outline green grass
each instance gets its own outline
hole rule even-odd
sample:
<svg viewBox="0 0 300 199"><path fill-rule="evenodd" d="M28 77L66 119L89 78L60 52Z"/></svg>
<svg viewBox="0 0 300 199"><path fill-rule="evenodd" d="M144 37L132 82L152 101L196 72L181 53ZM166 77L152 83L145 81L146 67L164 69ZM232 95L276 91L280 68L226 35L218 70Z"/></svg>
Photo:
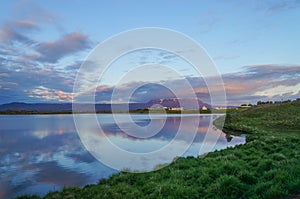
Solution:
<svg viewBox="0 0 300 199"><path fill-rule="evenodd" d="M114 175L107 179L100 180L98 184L85 186L84 188L73 187L64 189L58 192L53 192L46 195L45 198L220 198L224 199L229 198L247 198L251 199L264 198L283 198L287 196L299 193L300 189L300 113L300 101L277 105L263 105L245 110L240 110L228 114L225 122L224 129L227 133L240 132L245 132L250 133L247 137L247 143L236 147L210 153L203 158L179 158L169 166L153 172L147 173L129 173L123 172ZM36 196L24 196L21 198L39 198Z"/></svg>
<svg viewBox="0 0 300 199"><path fill-rule="evenodd" d="M269 135L273 136L277 135L282 136L300 136L300 101L295 101L290 103L278 104L270 104L262 105L255 107L247 109L237 111L227 115L224 127L227 131L233 130L234 131L239 131L251 133L262 133L262 131L264 135Z"/></svg>

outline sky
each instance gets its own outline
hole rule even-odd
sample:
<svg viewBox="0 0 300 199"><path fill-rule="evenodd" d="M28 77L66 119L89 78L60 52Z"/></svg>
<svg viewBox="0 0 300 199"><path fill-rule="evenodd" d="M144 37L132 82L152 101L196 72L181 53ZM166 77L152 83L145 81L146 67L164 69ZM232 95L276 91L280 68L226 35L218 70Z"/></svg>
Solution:
<svg viewBox="0 0 300 199"><path fill-rule="evenodd" d="M81 65L96 46L112 36L131 29L150 27L157 27L170 29L183 33L197 42L203 47L214 62L223 79L228 105L238 105L244 103L255 103L260 100L280 100L295 99L300 97L300 0L229 0L173 1L169 0L137 1L132 0L92 1L75 0L71 1L22 0L18 1L2 0L0 11L0 104L15 102L26 102L30 103L45 102L71 102L74 98L73 87L76 75ZM106 73L96 89L96 102L108 103L114 90L118 90L118 103L122 101L127 90L137 85L134 77L119 85L115 83L134 66L145 64L163 63L170 65L180 72L181 77L176 78L170 75L158 75L140 78L144 86L136 90L133 98L135 102L144 102L156 98L166 98L172 96L169 92L165 92L165 88L169 85L180 85L185 80L189 81L198 97L204 101L209 102L209 94L204 79L213 77L204 77L196 73L189 64L170 54L154 50L146 50L141 52L131 53L117 59ZM166 72L156 74L170 74Z"/></svg>

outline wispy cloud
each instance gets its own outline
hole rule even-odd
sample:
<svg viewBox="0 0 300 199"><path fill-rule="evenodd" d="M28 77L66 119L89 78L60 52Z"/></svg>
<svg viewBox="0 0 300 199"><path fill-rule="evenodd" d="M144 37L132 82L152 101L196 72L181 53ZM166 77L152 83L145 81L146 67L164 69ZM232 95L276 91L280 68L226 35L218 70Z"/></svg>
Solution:
<svg viewBox="0 0 300 199"><path fill-rule="evenodd" d="M272 14L289 10L299 8L300 6L300 1L298 0L267 0L266 1L262 1L258 2L260 3L258 7L259 10L263 10L264 11L268 14Z"/></svg>
<svg viewBox="0 0 300 199"><path fill-rule="evenodd" d="M300 7L300 1L298 0L283 0L279 2L275 2L268 7L267 11L270 13L282 11L293 9Z"/></svg>
<svg viewBox="0 0 300 199"><path fill-rule="evenodd" d="M39 43L35 48L35 49L39 54L36 58L36 60L44 62L55 63L61 58L67 55L81 51L86 49L90 47L88 36L81 33L75 32L72 33L64 35L59 39L55 41Z"/></svg>
<svg viewBox="0 0 300 199"><path fill-rule="evenodd" d="M240 56L236 55L229 56L221 55L219 56L217 56L212 59L215 60L231 60L240 58Z"/></svg>
<svg viewBox="0 0 300 199"><path fill-rule="evenodd" d="M39 29L38 25L34 23L29 21L19 20L15 20L13 21L8 21L2 25L1 30L0 37L0 41L3 43L9 44L13 44L14 42L18 42L27 44L31 44L35 41L27 36L26 37L26 33L31 32L29 31L37 30Z"/></svg>
<svg viewBox="0 0 300 199"><path fill-rule="evenodd" d="M199 25L200 33L207 33L212 31L221 21L221 19L216 17L211 17L211 14L210 17L202 19L201 18L198 22Z"/></svg>

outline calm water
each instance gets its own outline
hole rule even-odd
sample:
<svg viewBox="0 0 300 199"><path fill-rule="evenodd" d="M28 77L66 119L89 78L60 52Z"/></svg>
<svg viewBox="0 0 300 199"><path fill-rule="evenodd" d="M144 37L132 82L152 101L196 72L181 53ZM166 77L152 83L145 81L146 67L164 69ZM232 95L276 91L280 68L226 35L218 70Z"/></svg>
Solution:
<svg viewBox="0 0 300 199"><path fill-rule="evenodd" d="M58 190L66 186L83 186L87 184L96 183L99 179L108 177L117 171L106 166L95 159L85 148L81 142L76 131L72 115L11 115L13 116L0 115L0 198L11 198L21 194L34 194L43 195L50 191ZM198 156L200 147L208 128L209 122L212 116L184 115L182 118L177 115L168 115L163 128L155 135L148 139L137 139L127 135L118 128L110 114L99 114L98 118L107 137L115 144L128 151L137 152L147 152L155 150L167 144L176 134L180 121L185 120L183 128L187 136L189 133L190 125L188 121L192 121L196 117L200 117L200 123L193 143L183 156ZM245 136L226 138L225 134L214 128L211 133L221 134L214 149L221 149L243 143L245 142ZM149 124L149 119L147 115L131 115L136 124L143 126ZM162 120L158 114L153 120L155 125L155 123L159 124ZM91 115L84 115L88 119ZM185 140L184 136L178 139ZM126 126L126 120L123 124Z"/></svg>

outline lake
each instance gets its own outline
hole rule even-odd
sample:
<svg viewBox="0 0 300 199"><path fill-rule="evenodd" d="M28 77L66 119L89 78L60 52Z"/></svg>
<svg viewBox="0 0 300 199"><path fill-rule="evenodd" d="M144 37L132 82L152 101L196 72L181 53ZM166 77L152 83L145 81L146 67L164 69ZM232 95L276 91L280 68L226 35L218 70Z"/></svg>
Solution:
<svg viewBox="0 0 300 199"><path fill-rule="evenodd" d="M108 177L119 171L111 168L100 162L89 153L81 141L75 127L72 115L0 115L0 198L11 198L23 194L33 194L44 195L50 191L59 190L64 187L73 186L83 186L88 184L97 183L99 179ZM164 124L158 133L147 139L135 138L124 133L115 122L114 117L110 114L98 114L97 117L106 136L111 142L129 152L142 152L144 153L159 149L169 143L175 137L181 121L183 131L185 135L189 135L191 127L191 121L196 118L201 121L197 124L197 132L190 147L184 152L182 156L198 156L204 138L207 133L219 135L215 144L212 150L217 150L245 143L245 135L228 137L227 135L213 127L207 132L212 117L217 117L214 115L168 115L164 119L163 116L157 115L152 119L154 126L163 123L160 121L164 120ZM148 115L138 114L130 116L135 123L141 126L147 126L150 122ZM157 165L163 163L159 160L153 160L152 163ZM87 121L93 116L89 114L83 115ZM127 121L123 120L121 125L126 127ZM186 138L183 136L178 138L184 142ZM131 169L130 163L126 168ZM145 163L145 168L149 164ZM122 114L118 115L122 118Z"/></svg>

